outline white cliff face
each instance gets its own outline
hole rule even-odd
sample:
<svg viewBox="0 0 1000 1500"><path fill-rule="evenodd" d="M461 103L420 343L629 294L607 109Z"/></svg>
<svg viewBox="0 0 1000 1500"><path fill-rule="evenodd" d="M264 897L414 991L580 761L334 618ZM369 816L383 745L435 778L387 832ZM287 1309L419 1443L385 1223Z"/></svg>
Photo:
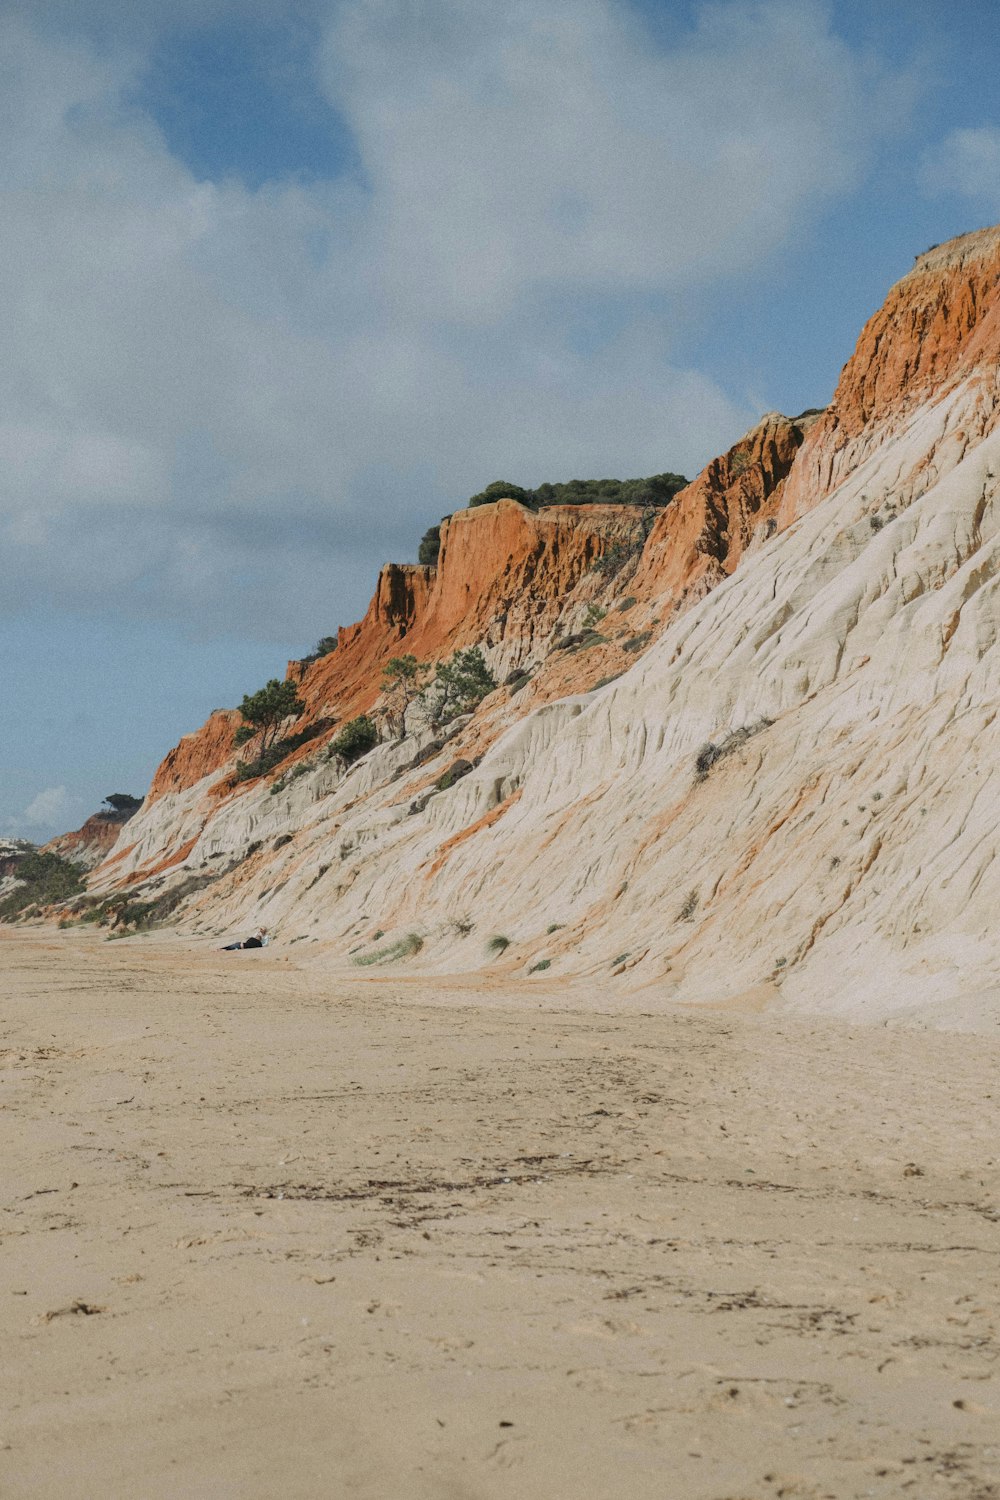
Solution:
<svg viewBox="0 0 1000 1500"><path fill-rule="evenodd" d="M158 850L197 839L183 863L196 872L262 847L201 895L190 920L217 928L263 920L285 941L321 939L325 956L360 946L361 957L412 931L424 940L411 964L426 971L491 967L517 975L549 959L547 978L588 974L665 998L709 1002L771 985L793 1005L884 1014L973 988L1000 986L1000 946L992 938L1000 897L1000 757L997 563L1000 431L970 448L946 444L954 466L927 464L980 398L972 383L919 411L830 494L673 625L625 677L596 692L549 705L509 729L470 774L411 812L450 760L448 750L415 772L391 775L413 757L414 745L382 746L344 776L325 761L272 796L266 784L223 806L202 828L205 785L163 797L128 826L133 869ZM708 743L724 751L699 780L696 759ZM511 939L502 957L488 961L486 942L495 935Z"/></svg>
<svg viewBox="0 0 1000 1500"><path fill-rule="evenodd" d="M378 748L346 774L319 751L273 792L265 783L234 799L215 798L216 774L141 811L99 877L105 889L152 868L171 849L175 865L153 881L204 878L183 919L191 929L212 932L261 922L323 963L396 962L427 973L484 969L512 976L597 977L644 1005L770 997L790 1006L887 1018L956 1002L1000 1017L999 725L1000 401L995 362L982 361L846 432L828 417L795 459L784 494L786 531L754 542L734 573L672 622L626 673L601 689L552 702L507 727L461 780L434 787L456 756L451 746L417 767L411 762L430 734ZM886 344L868 328L866 336L881 359ZM916 279L931 312L937 291ZM886 307L906 306L902 282Z"/></svg>

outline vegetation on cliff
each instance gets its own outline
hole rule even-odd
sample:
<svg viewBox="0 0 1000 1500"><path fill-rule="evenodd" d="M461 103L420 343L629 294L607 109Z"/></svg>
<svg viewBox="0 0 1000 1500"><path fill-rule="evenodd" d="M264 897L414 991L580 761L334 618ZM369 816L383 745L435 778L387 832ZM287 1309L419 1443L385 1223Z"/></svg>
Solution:
<svg viewBox="0 0 1000 1500"><path fill-rule="evenodd" d="M583 480L575 479L562 483L544 483L534 489L526 488L505 480L494 481L468 500L467 507L471 509L503 499L511 499L534 511L557 505L626 505L655 510L663 509L688 482L684 475L666 472L658 475L623 480L612 478ZM450 516L425 531L418 548L418 562L427 565L437 565L440 545L440 527Z"/></svg>
<svg viewBox="0 0 1000 1500"><path fill-rule="evenodd" d="M85 889L84 875L75 864L53 853L31 850L15 860L11 873L19 883L0 901L0 921L12 921L34 909L40 909L70 899Z"/></svg>
<svg viewBox="0 0 1000 1500"><path fill-rule="evenodd" d="M237 776L244 780L263 773L274 766L288 751L283 741L280 747L277 741L278 731L288 718L299 718L305 710L305 704L298 698L295 684L288 680L270 679L265 687L250 695L245 695L239 708L244 722L236 729L233 743L238 746L256 740L257 755L250 761L238 761ZM280 749L282 753L275 758L275 752Z"/></svg>
<svg viewBox="0 0 1000 1500"><path fill-rule="evenodd" d="M338 646L338 639L336 635L327 635L320 638L312 652L300 659L303 665L310 664L335 651Z"/></svg>
<svg viewBox="0 0 1000 1500"><path fill-rule="evenodd" d="M108 821L127 822L142 806L143 799L127 794L115 793L107 795L104 799L105 806L100 811L99 816Z"/></svg>
<svg viewBox="0 0 1000 1500"><path fill-rule="evenodd" d="M528 489L502 481L494 481L468 501L468 507L472 508L504 498L513 499L533 509L556 505L608 504L663 508L688 482L684 475L668 472L648 477L623 480L611 478L584 480L575 479L562 483L545 483L534 489Z"/></svg>
<svg viewBox="0 0 1000 1500"><path fill-rule="evenodd" d="M330 748L332 754L340 756L349 766L369 752L379 741L378 728L368 715L360 715L347 723L331 743Z"/></svg>
<svg viewBox="0 0 1000 1500"><path fill-rule="evenodd" d="M477 645L463 650L457 650L448 662L438 663L433 680L421 695L431 723L436 726L445 724L462 714L470 713L496 688L496 683L487 666L481 650Z"/></svg>

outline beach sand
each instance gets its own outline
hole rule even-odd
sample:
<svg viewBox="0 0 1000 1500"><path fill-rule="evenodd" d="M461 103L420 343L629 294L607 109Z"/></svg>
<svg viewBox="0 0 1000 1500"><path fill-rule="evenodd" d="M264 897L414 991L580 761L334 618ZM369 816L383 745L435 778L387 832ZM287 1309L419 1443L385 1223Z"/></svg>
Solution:
<svg viewBox="0 0 1000 1500"><path fill-rule="evenodd" d="M101 934L37 930L0 935L3 1038L0 1492L6 1499L317 1497L417 1500L768 1500L772 1497L1000 1496L1000 1138L1000 1039L993 1035L813 1022L766 1009L615 1013L599 986L464 984L312 970L281 949L221 955L171 935L108 943Z"/></svg>

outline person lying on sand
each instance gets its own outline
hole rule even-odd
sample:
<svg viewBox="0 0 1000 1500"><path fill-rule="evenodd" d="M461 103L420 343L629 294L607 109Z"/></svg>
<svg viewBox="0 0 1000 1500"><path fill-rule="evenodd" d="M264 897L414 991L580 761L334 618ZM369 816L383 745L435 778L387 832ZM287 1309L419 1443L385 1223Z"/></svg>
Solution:
<svg viewBox="0 0 1000 1500"><path fill-rule="evenodd" d="M218 951L229 951L245 949L261 948L269 944L268 928L260 926L244 942L239 941L225 946Z"/></svg>

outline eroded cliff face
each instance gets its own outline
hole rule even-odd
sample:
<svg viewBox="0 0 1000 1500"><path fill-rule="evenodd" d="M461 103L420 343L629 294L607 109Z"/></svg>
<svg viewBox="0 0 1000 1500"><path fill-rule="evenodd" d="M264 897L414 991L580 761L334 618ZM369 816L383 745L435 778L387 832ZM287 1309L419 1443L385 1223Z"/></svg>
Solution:
<svg viewBox="0 0 1000 1500"><path fill-rule="evenodd" d="M895 476L895 492L920 489L926 473L933 479L993 429L1000 385L1000 227L958 237L919 256L910 272L891 288L885 303L865 324L854 352L843 369L832 403L814 426L787 487L778 523L784 525L817 503L894 434L919 417L924 406L943 402L962 387L967 399L934 441L917 457L911 474Z"/></svg>
<svg viewBox="0 0 1000 1500"><path fill-rule="evenodd" d="M1000 231L993 229L970 234L919 255L911 271L892 288L886 301L864 327L855 352L845 366L833 400L838 425L846 438L853 438L871 423L900 418L916 403L933 394L940 397L971 372L1000 361L1000 314L997 297L1000 282Z"/></svg>
<svg viewBox="0 0 1000 1500"><path fill-rule="evenodd" d="M993 934L1000 893L1000 717L1000 440L996 357L998 233L990 230L924 256L865 329L830 409L811 424L770 417L686 489L659 519L643 550L610 577L582 562L559 603L529 604L539 546L555 568L555 548L517 507L494 507L486 527L530 537L471 599L449 559L474 556L479 512L457 520L438 576L392 580L356 631L370 658L476 641L535 669L526 688L498 690L445 745L420 732L381 745L346 773L318 757L294 780L205 804L213 778L171 791L135 820L136 850L94 874L105 888L171 847L209 882L185 909L189 931L211 932L261 920L323 963L397 964L435 972L484 969L537 986L585 977L635 992L639 1003L752 1000L887 1015L965 993L1000 1012L1000 953ZM315 712L332 700L338 663L328 658L310 688ZM565 645L594 601L608 608L591 641ZM444 775L460 756L467 774Z"/></svg>
<svg viewBox="0 0 1000 1500"><path fill-rule="evenodd" d="M608 506L554 507L535 513L508 499L493 504L458 513L442 524L439 560L436 567L391 564L383 568L367 614L358 624L338 631L338 650L302 671L291 666L309 717L332 717L341 721L372 709L382 688L382 669L391 657L411 652L420 661L433 662L473 643L482 646L497 680L544 649L592 566L611 546L632 535L637 517L629 508Z"/></svg>
<svg viewBox="0 0 1000 1500"><path fill-rule="evenodd" d="M229 762L233 755L233 737L242 720L238 710L221 709L213 712L202 728L184 737L174 749L170 751L155 772L146 800L147 808L167 793L177 793L195 784Z"/></svg>
<svg viewBox="0 0 1000 1500"><path fill-rule="evenodd" d="M727 453L712 461L659 517L646 547L635 581L635 592L646 598L679 600L697 590L702 593L733 571L749 548L768 539L777 529L782 489L807 431L816 418L791 419L771 412Z"/></svg>
<svg viewBox="0 0 1000 1500"><path fill-rule="evenodd" d="M93 869L105 859L118 842L127 819L103 813L97 813L88 818L79 829L56 837L43 846L42 852L51 852L85 869Z"/></svg>

